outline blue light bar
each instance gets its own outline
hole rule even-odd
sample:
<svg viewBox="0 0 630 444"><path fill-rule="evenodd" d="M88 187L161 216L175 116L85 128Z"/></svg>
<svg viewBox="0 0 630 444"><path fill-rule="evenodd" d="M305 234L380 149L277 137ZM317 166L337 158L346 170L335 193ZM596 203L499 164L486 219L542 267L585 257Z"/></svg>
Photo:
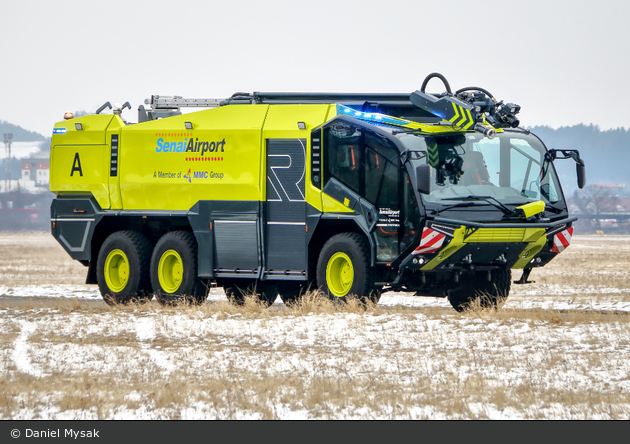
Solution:
<svg viewBox="0 0 630 444"><path fill-rule="evenodd" d="M54 128L53 130L53 134L65 134L67 131L67 129L65 128Z"/></svg>
<svg viewBox="0 0 630 444"><path fill-rule="evenodd" d="M411 123L410 121L382 114L376 113L367 113L350 108L343 105L337 104L337 115L347 115L364 120L381 123L389 124L399 126L405 126Z"/></svg>

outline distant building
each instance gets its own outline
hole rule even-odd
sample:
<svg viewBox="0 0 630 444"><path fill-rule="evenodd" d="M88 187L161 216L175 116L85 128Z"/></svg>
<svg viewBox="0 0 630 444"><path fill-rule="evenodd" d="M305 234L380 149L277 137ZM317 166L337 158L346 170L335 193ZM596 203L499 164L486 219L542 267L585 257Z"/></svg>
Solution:
<svg viewBox="0 0 630 444"><path fill-rule="evenodd" d="M22 160L22 174L21 178L24 184L24 188L27 188L26 183L30 181L34 183L35 186L48 186L50 173L50 165L47 153L36 153L39 154L44 154L45 158L39 157L34 157Z"/></svg>
<svg viewBox="0 0 630 444"><path fill-rule="evenodd" d="M10 183L5 174L5 179L0 181L0 193L16 192L39 193L48 191L50 163L50 155L48 151L41 151L43 146L41 142L14 142L12 145L12 159L18 159L21 163L21 172L20 176L12 175ZM0 159L5 160L7 154L3 148L0 152Z"/></svg>
<svg viewBox="0 0 630 444"><path fill-rule="evenodd" d="M21 189L33 193L48 191L50 174L50 160L49 153L40 151L31 155L31 157L22 159L22 174L18 184Z"/></svg>

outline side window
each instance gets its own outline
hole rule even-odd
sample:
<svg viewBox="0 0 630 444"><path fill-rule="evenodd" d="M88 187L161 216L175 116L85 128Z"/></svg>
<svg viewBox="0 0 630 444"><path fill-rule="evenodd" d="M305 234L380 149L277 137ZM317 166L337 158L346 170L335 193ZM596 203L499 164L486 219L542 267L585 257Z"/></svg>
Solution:
<svg viewBox="0 0 630 444"><path fill-rule="evenodd" d="M378 261L391 261L399 254L399 239L401 235L401 221L403 196L400 192L401 182L398 151L393 142L368 129L343 122L337 122L324 129L324 182L333 177L354 191L376 207L379 213L375 231Z"/></svg>
<svg viewBox="0 0 630 444"><path fill-rule="evenodd" d="M510 175L511 179L511 186L520 191L522 195L532 198L540 199L541 195L551 203L557 202L559 198L554 182L551 179L552 175L547 175L540 184L540 170L543 159L541 152L522 140L518 139L511 139L511 156L510 163L511 171Z"/></svg>
<svg viewBox="0 0 630 444"><path fill-rule="evenodd" d="M365 174L365 198L378 208L383 208L398 209L398 166L396 161L397 157L396 149L387 140L381 139L368 133L365 138L365 151L366 155Z"/></svg>
<svg viewBox="0 0 630 444"><path fill-rule="evenodd" d="M362 176L361 166L362 162L362 133L361 129L352 125L344 123L336 123L332 127L325 130L326 135L325 152L324 160L325 164L325 178L334 177L358 193L362 192L361 182Z"/></svg>
<svg viewBox="0 0 630 444"><path fill-rule="evenodd" d="M379 214L375 232L377 247L377 261L391 261L399 254L399 241L401 222L401 210L399 200L399 172L397 152L395 147L388 140L367 132L365 139L365 198L377 207Z"/></svg>

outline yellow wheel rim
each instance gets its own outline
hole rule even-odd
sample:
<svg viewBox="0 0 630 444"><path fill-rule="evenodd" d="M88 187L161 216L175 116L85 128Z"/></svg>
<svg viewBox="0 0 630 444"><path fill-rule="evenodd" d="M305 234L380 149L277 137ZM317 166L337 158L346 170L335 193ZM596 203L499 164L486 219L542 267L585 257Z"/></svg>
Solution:
<svg viewBox="0 0 630 444"><path fill-rule="evenodd" d="M352 262L348 255L342 252L337 252L328 261L326 272L326 281L329 289L332 294L337 297L342 297L347 295L351 288L354 280L354 272Z"/></svg>
<svg viewBox="0 0 630 444"><path fill-rule="evenodd" d="M122 250L116 249L109 253L105 261L104 272L106 283L109 289L117 293L121 292L125 287L129 278L129 262L125 253Z"/></svg>
<svg viewBox="0 0 630 444"><path fill-rule="evenodd" d="M179 254L174 250L168 250L161 256L158 267L158 276L159 282L163 290L168 293L175 293L180 287L183 277L183 262Z"/></svg>

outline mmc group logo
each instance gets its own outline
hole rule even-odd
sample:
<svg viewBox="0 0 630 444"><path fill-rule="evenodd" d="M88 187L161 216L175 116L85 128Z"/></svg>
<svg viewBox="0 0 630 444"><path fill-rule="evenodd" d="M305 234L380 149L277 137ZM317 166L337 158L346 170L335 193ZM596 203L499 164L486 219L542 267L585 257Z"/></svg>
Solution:
<svg viewBox="0 0 630 444"><path fill-rule="evenodd" d="M191 178L192 180L191 173L191 169L189 169L187 174L184 175L184 179L185 177L189 182L190 184L191 182Z"/></svg>
<svg viewBox="0 0 630 444"><path fill-rule="evenodd" d="M192 178L199 179L217 179L222 180L225 174L221 172L207 171L193 171L190 168L187 173L182 176L189 181L187 182L192 183Z"/></svg>

